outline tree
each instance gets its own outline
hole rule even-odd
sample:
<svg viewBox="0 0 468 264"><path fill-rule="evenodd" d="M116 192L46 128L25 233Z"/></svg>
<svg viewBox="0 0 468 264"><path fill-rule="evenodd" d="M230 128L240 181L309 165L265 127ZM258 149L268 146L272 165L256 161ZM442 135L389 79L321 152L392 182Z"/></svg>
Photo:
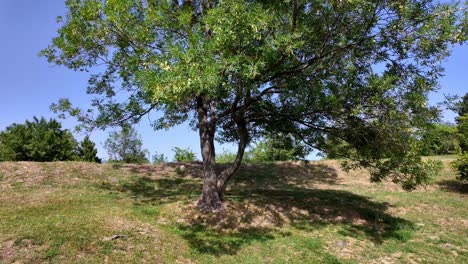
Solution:
<svg viewBox="0 0 468 264"><path fill-rule="evenodd" d="M457 106L458 113L459 117L461 117L467 114L468 114L468 93L466 93L461 100Z"/></svg>
<svg viewBox="0 0 468 264"><path fill-rule="evenodd" d="M308 149L302 144L296 140L290 135L283 135L279 134L274 136L271 135L260 141L251 149L247 155L250 155L251 162L265 162L282 161L301 160L305 158L308 153Z"/></svg>
<svg viewBox="0 0 468 264"><path fill-rule="evenodd" d="M436 124L429 126L426 130L422 131L422 136L420 142L420 151L421 155L429 156L432 155L439 155L456 154L460 152L459 139L457 132L457 127L453 125L447 124Z"/></svg>
<svg viewBox="0 0 468 264"><path fill-rule="evenodd" d="M67 130L62 129L61 125L58 121L51 119L48 122L43 116L40 120L35 116L32 121L26 120L25 124L13 124L7 127L4 131L0 132L0 161L39 161L43 162L50 161L62 161L75 160L78 158L77 151L78 144L71 133Z"/></svg>
<svg viewBox="0 0 468 264"><path fill-rule="evenodd" d="M129 126L122 126L120 131L114 131L110 133L104 144L105 148L107 149L110 160L114 162L135 163L145 163L149 162L146 156L147 156L148 151L142 149L142 142L140 137L133 127Z"/></svg>
<svg viewBox="0 0 468 264"><path fill-rule="evenodd" d="M95 143L90 140L89 136L85 136L85 138L80 142L79 151L79 155L81 160L91 162L101 163L101 159L97 157L97 150L95 147Z"/></svg>
<svg viewBox="0 0 468 264"><path fill-rule="evenodd" d="M458 125L457 123L458 138L460 143L460 147L462 152L468 152L468 113L466 114L457 118Z"/></svg>
<svg viewBox="0 0 468 264"><path fill-rule="evenodd" d="M288 1L236 0L134 1L68 0L66 17L59 17L60 28L51 45L40 53L51 62L76 70L101 72L90 77L88 92L97 96L92 104L99 113L73 107L69 100L63 99L52 109L77 117L84 128L90 129L136 122L152 111L161 111L163 116L153 124L156 129L168 128L188 120L199 133L204 179L202 194L198 202L199 208L204 211L221 210L226 181L239 169L247 145L254 139L270 134L290 134L314 149L328 135L342 139L353 148L350 165L371 168L372 180L377 182L389 176L408 190L428 180L427 166L416 154L414 130L437 117L437 109L427 106L427 94L436 89L438 77L442 74L441 61L449 55L448 45L466 41L466 6L429 0L387 1L352 1L296 0ZM238 148L235 161L219 173L215 170L215 139L221 142L237 142Z"/></svg>
<svg viewBox="0 0 468 264"><path fill-rule="evenodd" d="M458 138L460 143L460 147L463 153L464 152L468 152L468 93L466 93L462 99L458 102L456 104L454 110L458 113L458 117L456 118L458 134Z"/></svg>

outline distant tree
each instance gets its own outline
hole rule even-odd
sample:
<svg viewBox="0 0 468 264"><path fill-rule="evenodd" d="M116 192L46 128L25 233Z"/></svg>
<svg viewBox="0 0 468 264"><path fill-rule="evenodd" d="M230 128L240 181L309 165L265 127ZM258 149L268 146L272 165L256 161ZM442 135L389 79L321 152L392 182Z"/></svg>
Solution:
<svg viewBox="0 0 468 264"><path fill-rule="evenodd" d="M457 111L459 116L461 117L467 114L468 114L468 93L466 93L463 97L458 106L458 111Z"/></svg>
<svg viewBox="0 0 468 264"><path fill-rule="evenodd" d="M0 161L65 161L78 159L77 149L78 145L71 132L62 128L61 124L57 121L52 119L48 121L43 117L39 119L35 116L32 121L27 121L23 124L13 124L7 127L4 131L0 132Z"/></svg>
<svg viewBox="0 0 468 264"><path fill-rule="evenodd" d="M101 163L101 159L97 157L97 150L95 147L95 143L90 140L89 136L85 136L85 138L80 142L79 151L79 156L81 160L91 162Z"/></svg>
<svg viewBox="0 0 468 264"><path fill-rule="evenodd" d="M468 152L468 113L467 113L462 116L459 116L457 119L457 129L460 146L462 152Z"/></svg>
<svg viewBox="0 0 468 264"><path fill-rule="evenodd" d="M157 151L152 157L152 162L155 164L159 164L168 162L167 161L167 157L165 157L165 155L161 153L160 155Z"/></svg>
<svg viewBox="0 0 468 264"><path fill-rule="evenodd" d="M177 147L175 147L172 149L174 153L174 161L179 162L194 162L196 159L196 154L189 148L185 149Z"/></svg>
<svg viewBox="0 0 468 264"><path fill-rule="evenodd" d="M66 4L66 16L57 18L60 25L57 36L42 53L51 62L75 70L92 71L87 91L98 96L91 104L98 113L73 107L69 100L61 100L53 109L75 116L85 128L105 127L126 122L135 122L155 110L162 114L153 126L160 130L188 121L199 133L204 175L203 189L198 205L202 211L221 210L224 186L239 168L248 144L266 134L292 134L314 147L324 137L331 135L346 141L354 150L349 157L354 166L369 168L372 175L371 180L379 182L387 177L409 189L428 181L429 173L414 147L416 129L428 123L437 115L437 110L427 105L428 95L438 87L438 79L444 72L440 64L449 54L450 44L463 43L467 38L467 19L464 4L434 0L376 1L362 0L347 1L325 0L264 1L229 0L137 1L68 0ZM235 161L221 172L216 170L215 139L224 142L236 142L238 147Z"/></svg>
<svg viewBox="0 0 468 264"><path fill-rule="evenodd" d="M285 135L279 134L277 135L271 135L266 137L265 139L258 142L255 145L247 154L253 163L260 162L286 161L299 160L303 160L308 153L308 149L291 135Z"/></svg>
<svg viewBox="0 0 468 264"><path fill-rule="evenodd" d="M460 145L459 138L457 134L457 126L449 124L435 124L430 126L422 132L422 135L420 141L420 154L426 156L435 155L439 155L456 154L460 152Z"/></svg>
<svg viewBox="0 0 468 264"><path fill-rule="evenodd" d="M135 163L145 163L149 162L147 155L148 151L143 149L142 148L142 142L141 138L134 128L130 126L125 125L121 127L120 131L115 131L111 132L105 142L104 147L107 149L110 160L114 162Z"/></svg>
<svg viewBox="0 0 468 264"><path fill-rule="evenodd" d="M466 93L462 99L457 103L455 105L455 111L460 115L456 118L457 126L457 131L458 139L460 144L461 152L458 156L456 160L452 162L453 168L457 170L458 175L458 179L461 181L468 182L468 93Z"/></svg>

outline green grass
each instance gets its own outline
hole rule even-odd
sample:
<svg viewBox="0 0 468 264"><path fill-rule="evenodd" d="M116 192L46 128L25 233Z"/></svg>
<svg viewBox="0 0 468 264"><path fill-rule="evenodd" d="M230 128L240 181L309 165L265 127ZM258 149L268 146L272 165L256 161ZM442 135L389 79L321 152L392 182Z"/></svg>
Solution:
<svg viewBox="0 0 468 264"><path fill-rule="evenodd" d="M447 165L451 158L442 157L445 167L441 175L434 180L434 185L409 193L390 183L368 184L368 174L362 171L342 172L335 161L312 162L308 164L276 163L244 166L228 187L226 208L222 213L203 215L194 208L194 203L201 193L200 165L187 165L187 172L183 175L176 173L177 164L157 165L99 165L83 163L0 163L0 263L140 263L145 261L152 263L422 263L468 263L468 203L467 188L455 180L455 175Z"/></svg>

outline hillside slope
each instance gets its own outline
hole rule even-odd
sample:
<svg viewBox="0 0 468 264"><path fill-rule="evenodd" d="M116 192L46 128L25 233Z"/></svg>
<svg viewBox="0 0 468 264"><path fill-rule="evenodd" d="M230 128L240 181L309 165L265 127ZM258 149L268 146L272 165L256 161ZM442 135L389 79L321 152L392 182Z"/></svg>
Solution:
<svg viewBox="0 0 468 264"><path fill-rule="evenodd" d="M287 162L250 165L244 165L228 187L226 208L222 213L202 215L193 206L201 191L201 164L184 164L186 171L179 171L180 164L148 165L95 164L74 162L34 163L30 162L0 163L0 263L204 263L420 263L468 263L468 201L467 188L456 181L454 174L447 165L451 158L443 158L445 169L432 185L409 193L390 183L371 184L365 171L342 172L337 161L328 160L304 164Z"/></svg>

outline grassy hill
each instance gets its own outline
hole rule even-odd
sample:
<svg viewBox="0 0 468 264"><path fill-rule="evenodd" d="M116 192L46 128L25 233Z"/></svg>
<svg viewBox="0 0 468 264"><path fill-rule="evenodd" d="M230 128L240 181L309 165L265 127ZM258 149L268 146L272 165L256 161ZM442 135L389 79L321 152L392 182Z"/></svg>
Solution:
<svg viewBox="0 0 468 264"><path fill-rule="evenodd" d="M442 175L431 186L409 193L390 183L371 184L365 171L342 172L337 161L320 161L307 164L291 163L279 163L244 165L228 188L226 210L219 214L202 215L195 210L194 204L201 191L201 164L185 164L186 172L179 172L177 164L155 165L138 165L94 164L74 162L36 163L27 162L0 163L0 263L230 263L468 263L468 189L456 181L454 174L447 165L451 158L442 158L445 165Z"/></svg>

